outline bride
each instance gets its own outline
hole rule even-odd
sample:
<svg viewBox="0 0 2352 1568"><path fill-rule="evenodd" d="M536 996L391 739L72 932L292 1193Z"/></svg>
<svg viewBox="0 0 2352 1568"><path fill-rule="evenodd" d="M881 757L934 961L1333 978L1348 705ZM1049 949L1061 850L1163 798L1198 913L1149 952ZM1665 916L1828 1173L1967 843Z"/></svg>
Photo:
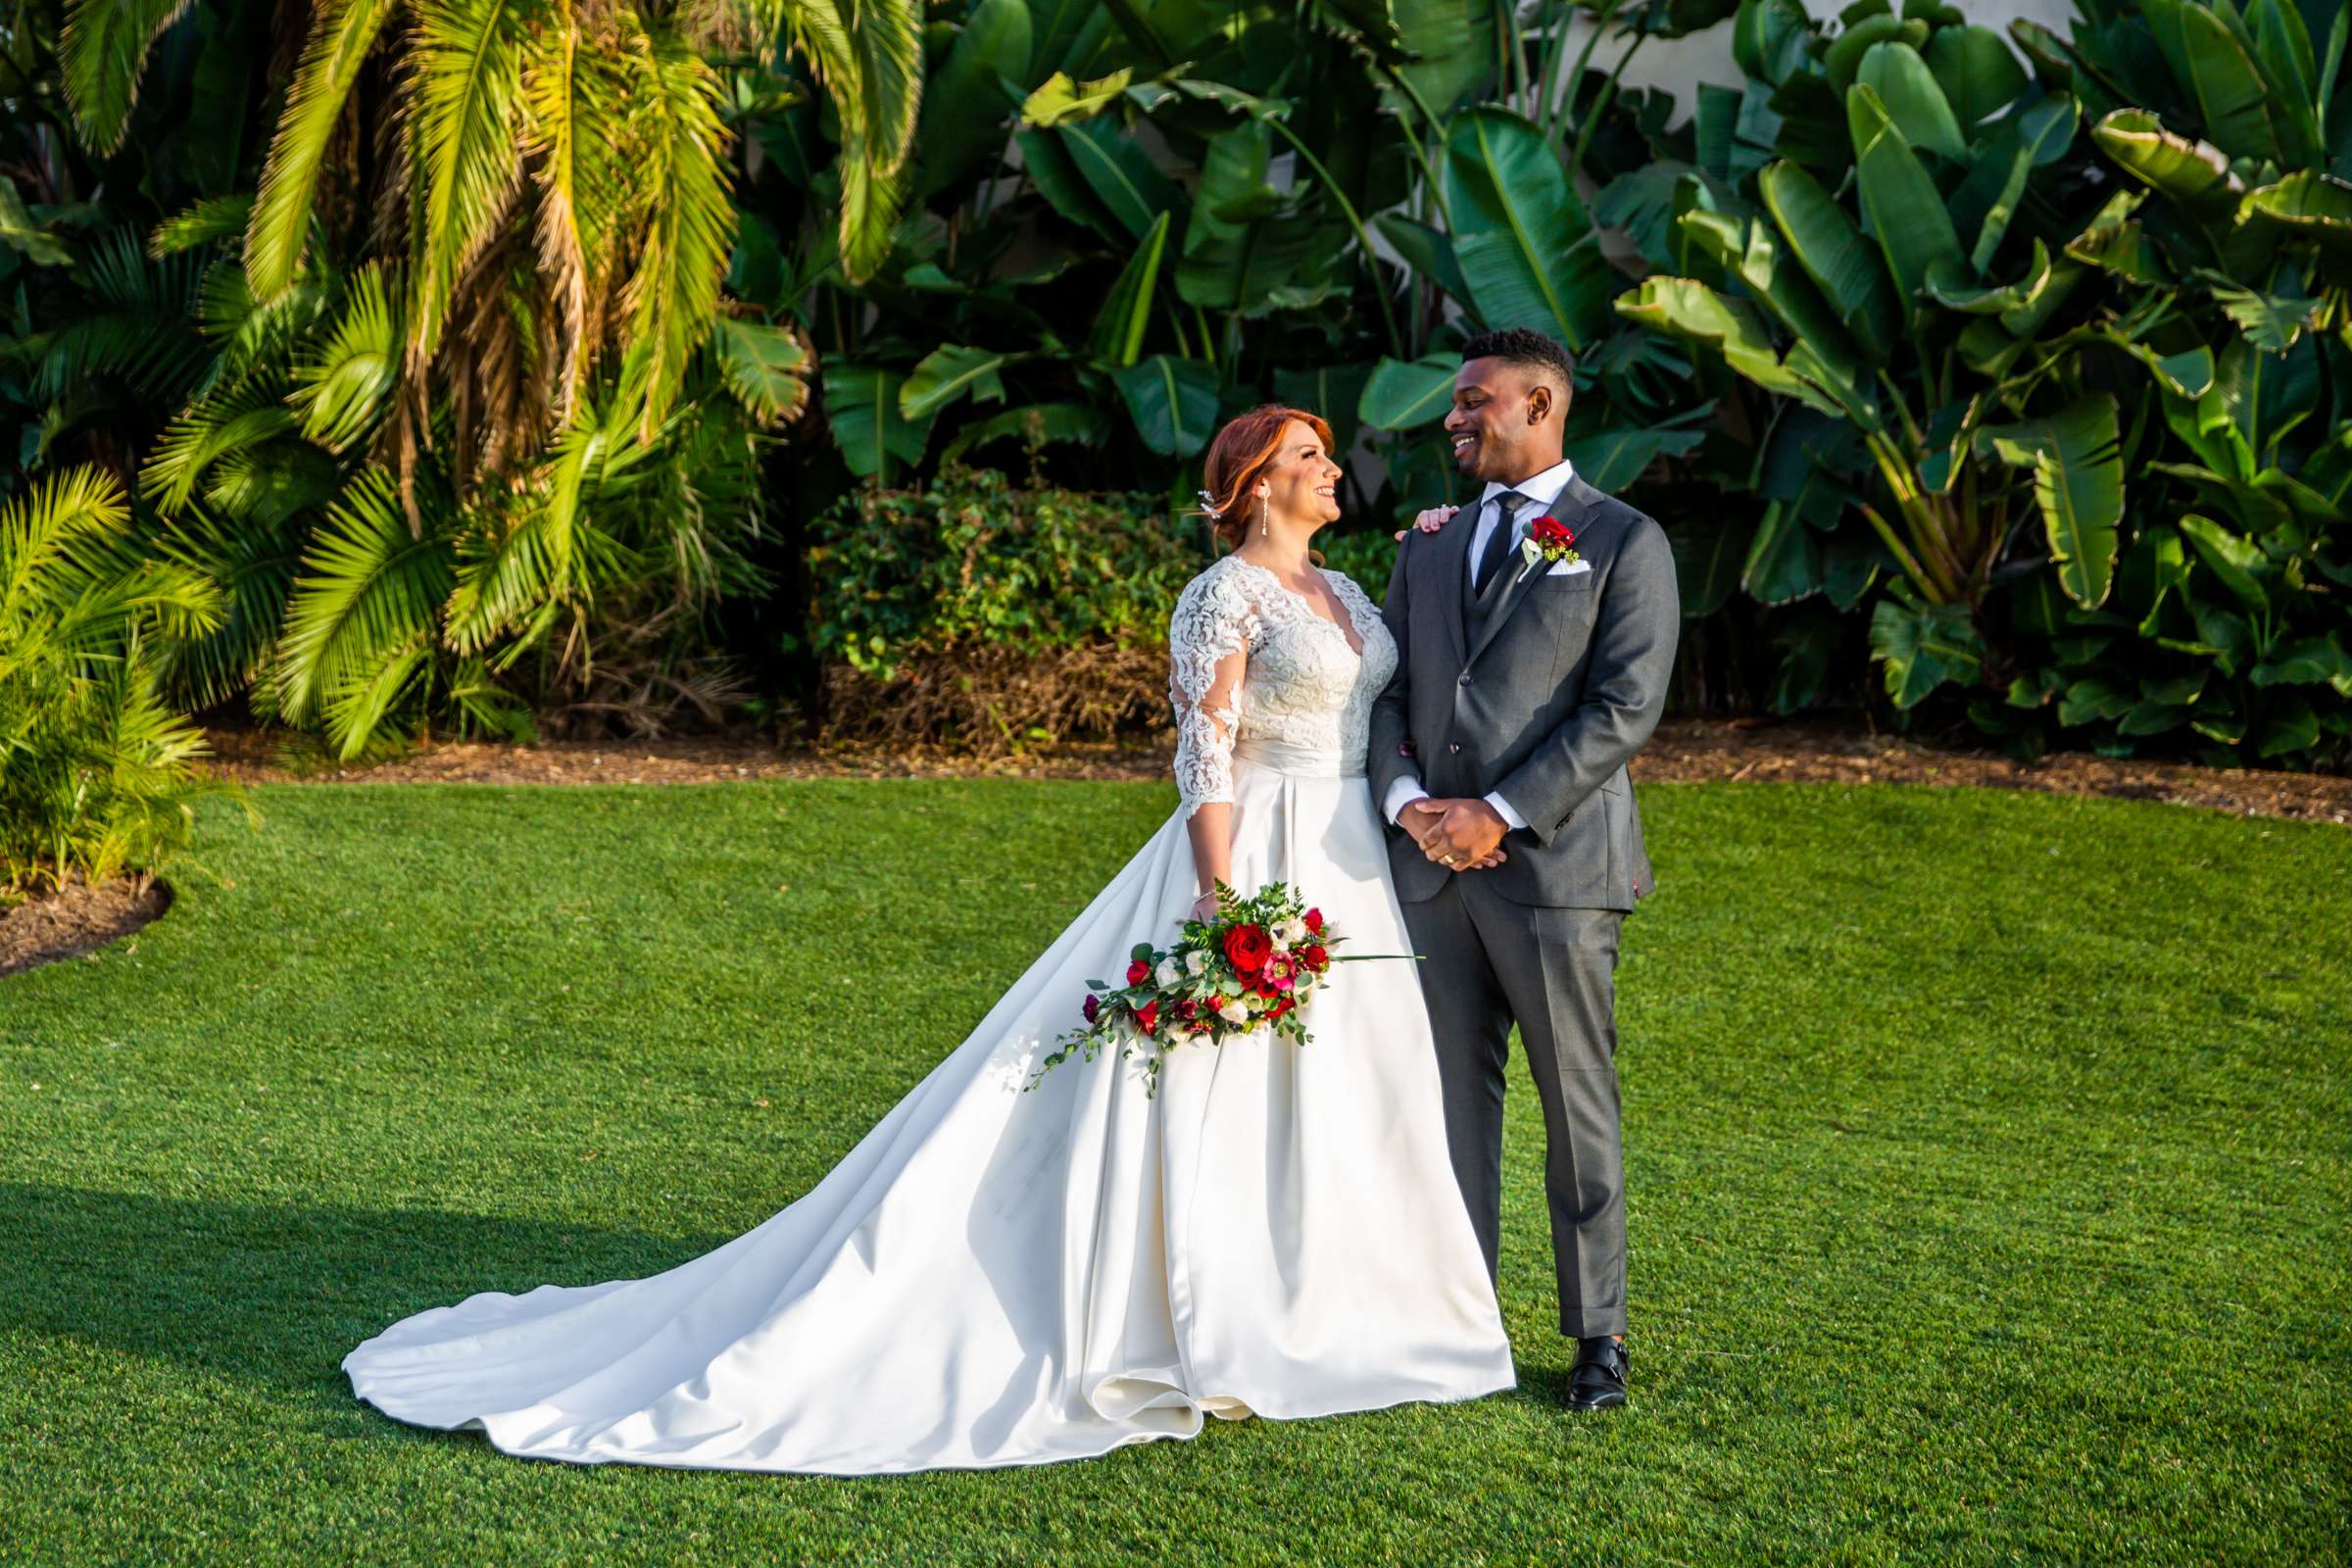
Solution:
<svg viewBox="0 0 2352 1568"><path fill-rule="evenodd" d="M1434 1050L1413 962L1348 963L1308 1006L1308 1046L1260 1037L1172 1049L1152 1096L1141 1060L1111 1052L1055 1066L1025 1091L1050 1041L1073 1025L1089 979L1122 971L1138 941L1170 941L1182 916L1213 910L1215 879L1247 892L1280 879L1321 907L1358 955L1410 953L1364 770L1368 714L1396 659L1377 610L1350 578L1310 565L1309 537L1338 515L1329 427L1314 415L1269 405L1233 420L1209 450L1205 509L1233 547L1182 591L1170 626L1180 808L955 1049L809 1193L719 1249L646 1279L482 1294L398 1321L343 1359L357 1396L406 1423L480 1430L505 1452L578 1462L851 1474L1038 1464L1200 1432L1206 1416L1290 1419L1485 1395L1513 1386L1512 1360L1481 1251L1448 1161Z"/></svg>

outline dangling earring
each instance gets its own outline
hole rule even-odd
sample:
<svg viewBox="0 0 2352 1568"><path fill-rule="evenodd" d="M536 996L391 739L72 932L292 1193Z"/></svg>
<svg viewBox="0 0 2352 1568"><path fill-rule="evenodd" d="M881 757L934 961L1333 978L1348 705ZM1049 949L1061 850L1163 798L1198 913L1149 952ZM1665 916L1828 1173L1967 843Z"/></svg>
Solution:
<svg viewBox="0 0 2352 1568"><path fill-rule="evenodd" d="M1262 495L1258 498L1260 502L1260 528L1261 538L1269 537L1266 516L1266 504L1265 499Z"/></svg>

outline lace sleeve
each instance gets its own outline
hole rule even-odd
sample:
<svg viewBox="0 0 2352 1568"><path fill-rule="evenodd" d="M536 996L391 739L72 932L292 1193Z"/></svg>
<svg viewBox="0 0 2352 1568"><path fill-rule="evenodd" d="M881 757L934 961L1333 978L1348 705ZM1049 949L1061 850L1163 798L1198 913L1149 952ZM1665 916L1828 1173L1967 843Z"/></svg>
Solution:
<svg viewBox="0 0 2352 1568"><path fill-rule="evenodd" d="M1179 597L1170 625L1170 695L1175 708L1177 740L1173 769L1187 819L1203 804L1232 801L1232 734L1239 720L1239 697L1255 614L1227 575L1210 571L1193 580Z"/></svg>

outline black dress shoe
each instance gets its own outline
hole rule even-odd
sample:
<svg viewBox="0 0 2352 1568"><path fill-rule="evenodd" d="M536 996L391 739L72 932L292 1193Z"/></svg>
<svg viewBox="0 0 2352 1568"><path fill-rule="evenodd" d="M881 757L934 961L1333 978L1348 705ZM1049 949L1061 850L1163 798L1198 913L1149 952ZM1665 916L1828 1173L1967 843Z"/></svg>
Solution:
<svg viewBox="0 0 2352 1568"><path fill-rule="evenodd" d="M1622 1405L1627 1399L1628 1357L1625 1345L1607 1335L1580 1340L1577 1358L1572 1369L1568 1402L1573 1410L1596 1410Z"/></svg>

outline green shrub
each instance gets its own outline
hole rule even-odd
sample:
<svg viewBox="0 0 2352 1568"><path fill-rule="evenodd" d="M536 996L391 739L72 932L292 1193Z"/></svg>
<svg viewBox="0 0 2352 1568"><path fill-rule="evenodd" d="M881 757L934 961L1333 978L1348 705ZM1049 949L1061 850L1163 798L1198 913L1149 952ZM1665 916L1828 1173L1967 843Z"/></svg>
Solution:
<svg viewBox="0 0 2352 1568"><path fill-rule="evenodd" d="M140 561L123 547L128 509L116 479L96 469L81 468L53 475L0 507L0 906L76 875L93 884L124 871L152 872L188 841L193 797L227 786L197 776L192 763L205 749L201 732L161 702L148 653L150 636L206 630L220 621L220 594L210 580L184 569Z"/></svg>

